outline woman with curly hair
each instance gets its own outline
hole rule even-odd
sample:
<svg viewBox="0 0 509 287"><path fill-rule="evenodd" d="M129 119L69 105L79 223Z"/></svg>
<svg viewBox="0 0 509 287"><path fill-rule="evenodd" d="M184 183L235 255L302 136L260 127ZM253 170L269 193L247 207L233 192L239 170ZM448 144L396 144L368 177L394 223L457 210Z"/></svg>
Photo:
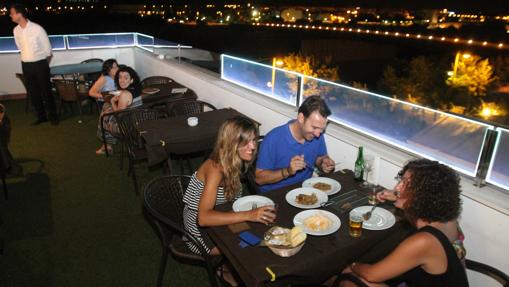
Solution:
<svg viewBox="0 0 509 287"><path fill-rule="evenodd" d="M399 181L394 190L395 199L394 203L396 207L402 209L406 217L412 225L418 230L398 245L395 250L382 260L374 264L353 263L343 271L343 277L350 278L342 282L341 286L397 286L404 282L408 287L421 286L468 286L465 270L453 247L452 242L458 238L457 220L461 211L459 176L450 168L437 162L424 159L419 159L408 162L398 174ZM379 199L389 199L389 196L379 195Z"/></svg>
<svg viewBox="0 0 509 287"><path fill-rule="evenodd" d="M250 211L236 212L224 212L215 210L214 206L238 199L241 195L241 185L240 178L242 173L247 170L255 158L257 147L257 128L251 120L243 117L235 117L224 122L219 131L214 149L210 156L192 176L188 187L184 195L184 223L186 230L196 237L206 251L212 255L217 255L221 253L202 229L203 227L227 225L247 221L271 224L275 218L273 207L265 206ZM194 252L199 253L199 248L188 241L189 248Z"/></svg>

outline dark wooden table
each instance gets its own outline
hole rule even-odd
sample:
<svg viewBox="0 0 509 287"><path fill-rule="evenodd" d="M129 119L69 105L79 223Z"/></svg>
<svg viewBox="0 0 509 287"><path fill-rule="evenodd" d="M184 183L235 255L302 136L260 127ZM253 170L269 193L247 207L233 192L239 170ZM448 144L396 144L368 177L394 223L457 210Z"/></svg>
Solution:
<svg viewBox="0 0 509 287"><path fill-rule="evenodd" d="M138 128L148 155L148 165L152 166L160 163L169 160L171 154L181 155L210 150L213 148L220 127L224 121L236 116L244 116L243 114L233 109L228 108L226 109L221 109L205 112L195 115L199 121L198 125L194 127L189 126L187 122L188 116L180 116L162 119L147 121L140 123Z"/></svg>
<svg viewBox="0 0 509 287"><path fill-rule="evenodd" d="M173 81L165 84L156 84L145 87L144 89L150 88L154 88L159 89L159 91L151 94L145 93L142 92L142 98L144 105L151 104L173 100L187 99L192 100L196 100L197 98L196 94L190 89L178 83ZM184 92L179 92L178 89L188 89Z"/></svg>
<svg viewBox="0 0 509 287"><path fill-rule="evenodd" d="M372 262L380 259L391 251L412 230L403 223L399 221L391 228L381 231L375 231L363 230L361 238L353 238L349 236L348 218L350 209L367 204L368 191L359 187L359 183L354 181L352 171L346 171L345 173L337 172L329 176L341 182L342 188L340 192L329 197L329 205L323 208L337 215L341 221L341 227L337 232L326 236L308 236L304 246L299 253L289 258L280 257L274 254L266 247L240 247L238 237L226 226L214 227L207 229L208 234L231 263L244 282L246 286L285 286L289 284L316 284L322 282L339 272L353 261ZM293 217L302 210L288 204L285 199L286 192L301 186L294 185L282 189L261 194L272 199L278 206L276 226L293 227ZM262 238L264 233L270 227L257 223L249 223L250 229L249 231ZM215 208L226 212L232 210L232 203L227 203ZM276 281L270 282L271 275L265 270L267 266L278 276ZM387 209L392 210L393 205L381 205ZM350 207L345 206L346 202L350 203Z"/></svg>

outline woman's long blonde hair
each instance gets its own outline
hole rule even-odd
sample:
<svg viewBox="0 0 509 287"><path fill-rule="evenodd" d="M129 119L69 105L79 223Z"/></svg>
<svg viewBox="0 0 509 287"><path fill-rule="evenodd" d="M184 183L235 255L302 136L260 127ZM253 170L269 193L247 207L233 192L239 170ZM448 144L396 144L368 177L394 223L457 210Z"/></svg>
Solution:
<svg viewBox="0 0 509 287"><path fill-rule="evenodd" d="M213 162L221 166L223 174L224 188L225 196L227 200L232 200L241 189L241 185L240 178L241 174L245 172L256 156L256 144L252 160L248 162L243 161L240 157L238 153L239 148L243 147L253 140L256 142L258 138L258 131L256 125L252 120L239 116L228 120L223 123L219 131L214 149L210 157Z"/></svg>

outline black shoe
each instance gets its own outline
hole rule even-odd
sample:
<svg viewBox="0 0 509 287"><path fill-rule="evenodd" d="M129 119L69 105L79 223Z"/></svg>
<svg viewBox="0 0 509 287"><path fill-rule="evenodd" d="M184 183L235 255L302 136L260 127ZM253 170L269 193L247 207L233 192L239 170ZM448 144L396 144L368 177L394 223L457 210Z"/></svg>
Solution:
<svg viewBox="0 0 509 287"><path fill-rule="evenodd" d="M46 118L41 118L43 119L38 119L34 122L31 124L34 126L38 125L45 122L48 122L48 119Z"/></svg>
<svg viewBox="0 0 509 287"><path fill-rule="evenodd" d="M59 120L57 119L53 119L50 121L51 125L55 126L59 125Z"/></svg>

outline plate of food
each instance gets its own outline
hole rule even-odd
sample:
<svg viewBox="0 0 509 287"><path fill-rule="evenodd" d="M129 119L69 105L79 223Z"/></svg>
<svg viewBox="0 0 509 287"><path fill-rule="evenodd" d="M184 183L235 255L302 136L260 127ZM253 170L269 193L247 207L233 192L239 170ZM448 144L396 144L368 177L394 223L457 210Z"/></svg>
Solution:
<svg viewBox="0 0 509 287"><path fill-rule="evenodd" d="M380 207L376 207L373 211L371 216L369 220L363 222L362 228L368 230L383 230L387 229L391 227L395 224L396 220L395 216L389 211L385 209ZM356 212L359 214L364 214L368 212L372 209L372 206L361 206L352 210L352 212Z"/></svg>
<svg viewBox="0 0 509 287"><path fill-rule="evenodd" d="M142 93L152 95L150 94L154 94L160 91L160 89L159 88L149 87L148 88L144 88L142 91Z"/></svg>
<svg viewBox="0 0 509 287"><path fill-rule="evenodd" d="M340 219L334 214L328 211L322 210L313 209L309 210L306 210L299 213L294 217L293 221L294 225L302 228L304 232L310 235L320 236L327 235L331 234L340 229L341 223Z"/></svg>
<svg viewBox="0 0 509 287"><path fill-rule="evenodd" d="M233 203L232 207L234 212L247 211L251 210L254 208L258 208L264 206L274 205L274 202L269 198L264 196L254 195L248 195L250 196L245 196L238 199Z"/></svg>
<svg viewBox="0 0 509 287"><path fill-rule="evenodd" d="M286 194L286 200L289 204L298 208L309 209L318 208L328 201L328 197L326 193L316 189L307 187L303 187L301 188L293 189Z"/></svg>
<svg viewBox="0 0 509 287"><path fill-rule="evenodd" d="M302 185L302 187L309 187L314 188L320 190L324 192L328 195L332 195L338 193L341 189L341 184L337 181L333 179L324 177L313 177L315 178L310 178L304 181Z"/></svg>

